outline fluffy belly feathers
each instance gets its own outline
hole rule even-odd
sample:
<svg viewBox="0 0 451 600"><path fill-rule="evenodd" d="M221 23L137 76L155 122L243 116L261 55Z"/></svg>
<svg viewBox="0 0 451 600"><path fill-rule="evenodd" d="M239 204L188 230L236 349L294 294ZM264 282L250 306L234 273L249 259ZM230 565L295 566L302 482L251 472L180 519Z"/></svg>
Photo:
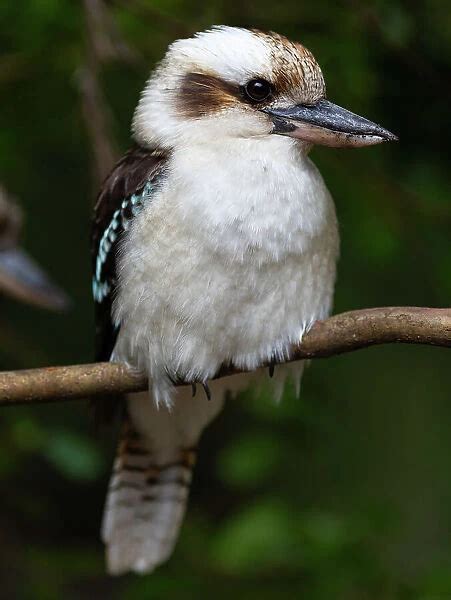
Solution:
<svg viewBox="0 0 451 600"><path fill-rule="evenodd" d="M225 197L217 199L223 214L220 222L209 221L208 210L202 215L198 206L199 195L187 185L170 191L162 189L158 198L135 220L124 241L119 259L119 289L114 308L115 320L122 324L113 359L125 361L147 372L155 383L177 378L204 381L212 377L222 365L230 363L239 368L253 369L265 361L284 358L291 343L298 342L307 328L317 319L324 318L331 309L338 241L334 209L329 195L316 169L309 163L307 171L312 188L297 190L298 180L279 185L279 195L274 195L272 186L265 185L258 195L254 187L247 192L241 185L242 203L237 202L235 185L231 202ZM217 219L217 211L210 213Z"/></svg>

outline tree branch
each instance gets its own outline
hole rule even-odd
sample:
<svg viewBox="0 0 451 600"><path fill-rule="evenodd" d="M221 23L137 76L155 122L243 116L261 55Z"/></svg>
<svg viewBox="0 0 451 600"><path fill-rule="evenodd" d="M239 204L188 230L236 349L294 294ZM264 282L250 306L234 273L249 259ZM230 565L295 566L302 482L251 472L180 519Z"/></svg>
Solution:
<svg viewBox="0 0 451 600"><path fill-rule="evenodd" d="M387 307L361 310L343 313L315 323L299 345L293 347L287 362L303 359L322 358L356 350L373 345L389 343L409 343L451 347L451 309L420 308L410 307ZM0 405L24 404L68 400L122 393L144 391L147 387L147 380L145 376L135 373L122 364L116 363L100 363L85 365L56 367L0 373ZM239 373L235 368L223 367L216 377L221 377Z"/></svg>

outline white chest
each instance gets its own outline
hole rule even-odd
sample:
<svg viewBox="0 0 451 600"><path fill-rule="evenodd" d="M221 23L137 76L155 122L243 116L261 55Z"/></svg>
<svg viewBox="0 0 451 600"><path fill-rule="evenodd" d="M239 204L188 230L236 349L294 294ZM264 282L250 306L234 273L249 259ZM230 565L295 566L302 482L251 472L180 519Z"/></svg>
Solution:
<svg viewBox="0 0 451 600"><path fill-rule="evenodd" d="M333 203L320 175L312 163L287 139L253 141L244 140L228 146L199 147L174 154L168 178L157 196L133 223L124 242L119 263L119 291L115 307L115 317L122 324L114 356L147 370L155 379L163 372L188 378L203 379L212 376L221 364L230 362L239 367L254 368L263 360L282 355L290 344L299 340L303 333L316 319L325 317L331 309L338 243L337 225Z"/></svg>

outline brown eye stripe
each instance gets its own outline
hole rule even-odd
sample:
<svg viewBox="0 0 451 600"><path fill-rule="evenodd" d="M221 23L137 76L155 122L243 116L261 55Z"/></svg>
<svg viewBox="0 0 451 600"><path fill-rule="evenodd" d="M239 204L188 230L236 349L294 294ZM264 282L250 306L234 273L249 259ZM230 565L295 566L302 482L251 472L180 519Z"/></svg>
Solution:
<svg viewBox="0 0 451 600"><path fill-rule="evenodd" d="M188 73L183 78L179 93L177 98L177 102L179 113L186 117L193 118L199 118L208 115L235 104L237 99L241 99L241 95L239 87L211 74L197 73Z"/></svg>

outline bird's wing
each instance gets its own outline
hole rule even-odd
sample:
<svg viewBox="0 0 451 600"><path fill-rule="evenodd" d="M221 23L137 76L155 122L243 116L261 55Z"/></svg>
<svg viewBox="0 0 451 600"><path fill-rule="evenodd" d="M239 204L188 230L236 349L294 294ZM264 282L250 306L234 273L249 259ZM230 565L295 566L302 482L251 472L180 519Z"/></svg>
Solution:
<svg viewBox="0 0 451 600"><path fill-rule="evenodd" d="M153 197L157 185L164 171L168 156L163 152L135 146L125 154L106 179L99 194L94 211L91 241L93 272L93 291L96 313L96 360L105 361L110 359L119 330L119 325L112 322L112 306L117 282L116 269L116 256L121 237L128 227L131 221Z"/></svg>

